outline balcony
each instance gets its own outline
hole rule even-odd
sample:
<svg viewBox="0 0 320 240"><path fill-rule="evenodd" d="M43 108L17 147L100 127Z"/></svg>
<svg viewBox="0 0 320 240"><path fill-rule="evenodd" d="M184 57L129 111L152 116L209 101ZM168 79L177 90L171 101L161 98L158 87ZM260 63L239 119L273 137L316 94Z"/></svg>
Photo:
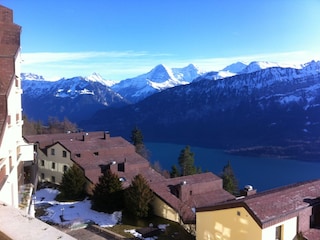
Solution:
<svg viewBox="0 0 320 240"><path fill-rule="evenodd" d="M18 160L21 161L34 161L34 145L23 142L23 143L18 146L17 150Z"/></svg>

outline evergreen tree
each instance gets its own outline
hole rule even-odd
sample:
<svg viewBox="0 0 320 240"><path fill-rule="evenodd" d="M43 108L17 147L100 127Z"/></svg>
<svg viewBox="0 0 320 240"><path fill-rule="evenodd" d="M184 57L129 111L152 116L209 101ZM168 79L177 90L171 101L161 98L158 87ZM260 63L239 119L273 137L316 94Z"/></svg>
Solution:
<svg viewBox="0 0 320 240"><path fill-rule="evenodd" d="M173 165L171 168L170 177L173 178L181 176L180 175L179 171L176 165Z"/></svg>
<svg viewBox="0 0 320 240"><path fill-rule="evenodd" d="M147 217L149 214L151 208L150 207L151 202L153 199L153 193L149 186L149 185L145 178L140 174L139 174L134 177L134 178L131 183L131 184L125 192L125 203L127 211L131 214L136 217Z"/></svg>
<svg viewBox="0 0 320 240"><path fill-rule="evenodd" d="M60 200L81 200L83 199L85 195L85 191L86 179L83 172L79 167L74 164L74 165L67 170L63 175L59 190L60 190L61 193L56 197Z"/></svg>
<svg viewBox="0 0 320 240"><path fill-rule="evenodd" d="M232 168L231 165L230 161L228 161L228 164L224 166L222 175L221 176L222 180L223 178L223 188L230 193L234 195L237 195L239 192L238 186L238 182L236 178Z"/></svg>
<svg viewBox="0 0 320 240"><path fill-rule="evenodd" d="M132 131L131 136L131 140L133 144L133 145L138 146L138 145L142 145L144 144L143 141L143 136L141 130L137 127L135 127Z"/></svg>
<svg viewBox="0 0 320 240"><path fill-rule="evenodd" d="M197 173L197 169L194 164L194 153L191 152L190 147L191 146L187 146L182 150L181 151L178 160L178 164L179 162L181 176L185 176L195 174Z"/></svg>
<svg viewBox="0 0 320 240"><path fill-rule="evenodd" d="M143 157L147 159L149 159L149 152L145 146L143 140L143 136L142 131L138 128L136 127L132 130L131 135L131 140L134 146L135 146L136 152L142 156Z"/></svg>
<svg viewBox="0 0 320 240"><path fill-rule="evenodd" d="M95 186L93 191L92 202L92 208L95 210L111 213L115 211L119 210L123 208L123 196L122 198L123 192L122 183L117 175L109 170L107 170L104 174L99 177L99 182Z"/></svg>

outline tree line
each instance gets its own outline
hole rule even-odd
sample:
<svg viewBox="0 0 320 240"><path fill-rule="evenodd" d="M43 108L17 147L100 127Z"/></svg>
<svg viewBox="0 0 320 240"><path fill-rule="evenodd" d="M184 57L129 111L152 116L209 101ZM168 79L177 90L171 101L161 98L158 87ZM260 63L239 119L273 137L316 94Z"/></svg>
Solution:
<svg viewBox="0 0 320 240"><path fill-rule="evenodd" d="M44 134L51 134L69 132L75 132L79 131L79 129L75 123L73 123L66 118L64 118L61 122L58 118L54 117L48 117L47 124L45 124L41 121L40 120L36 121L28 118L28 117L24 115L23 118L24 123L23 124L22 132L23 136L31 135Z"/></svg>

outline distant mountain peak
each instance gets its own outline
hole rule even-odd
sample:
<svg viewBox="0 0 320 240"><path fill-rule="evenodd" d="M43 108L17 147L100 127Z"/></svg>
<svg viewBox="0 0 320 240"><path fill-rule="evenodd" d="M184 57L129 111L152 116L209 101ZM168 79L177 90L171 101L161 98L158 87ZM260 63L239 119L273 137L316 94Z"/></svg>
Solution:
<svg viewBox="0 0 320 240"><path fill-rule="evenodd" d="M21 79L24 80L28 80L41 81L45 81L45 80L43 76L32 73L21 73Z"/></svg>
<svg viewBox="0 0 320 240"><path fill-rule="evenodd" d="M245 63L241 62L237 62L235 63L234 63L230 65L229 65L223 69L221 70L224 71L234 73L239 73L244 70L247 66Z"/></svg>
<svg viewBox="0 0 320 240"><path fill-rule="evenodd" d="M109 87L113 86L115 83L114 81L110 80L106 80L99 74L95 72L92 73L92 74L86 77L85 76L85 80L93 82L98 82Z"/></svg>

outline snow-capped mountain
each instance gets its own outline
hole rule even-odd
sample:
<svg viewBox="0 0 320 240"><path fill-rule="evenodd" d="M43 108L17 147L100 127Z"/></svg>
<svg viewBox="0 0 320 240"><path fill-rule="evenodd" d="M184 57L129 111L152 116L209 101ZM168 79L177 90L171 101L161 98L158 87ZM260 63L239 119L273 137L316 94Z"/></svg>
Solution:
<svg viewBox="0 0 320 240"><path fill-rule="evenodd" d="M320 151L318 147L320 142L320 62L305 63L302 68L286 68L274 66L248 73L243 73L230 77L213 81L205 78L188 84L175 87L155 94L135 104L117 109L111 108L97 112L91 119L82 124L86 127L91 126L92 130L101 129L111 129L115 134L126 135L134 126L138 126L149 141L169 141L179 143L223 148L227 149L242 148L248 151L257 151L262 154L275 154L284 157L297 157L307 159L320 159Z"/></svg>
<svg viewBox="0 0 320 240"><path fill-rule="evenodd" d="M28 80L32 81L30 80L37 81L45 81L45 80L43 76L32 73L21 73L21 79L24 80Z"/></svg>
<svg viewBox="0 0 320 240"><path fill-rule="evenodd" d="M114 91L118 93L131 102L135 103L157 92L173 87L180 85L189 84L192 80L196 78L202 74L200 70L191 64L186 67L182 68L175 68L171 69L161 64L158 65L149 72L138 76L133 78L123 80L116 84L111 87Z"/></svg>
<svg viewBox="0 0 320 240"><path fill-rule="evenodd" d="M113 86L116 82L112 80L107 80L103 79L103 78L100 74L96 73L94 73L84 78L88 81L97 82L98 82L109 87Z"/></svg>
<svg viewBox="0 0 320 240"><path fill-rule="evenodd" d="M122 106L128 102L118 94L112 91L110 87L107 86L108 82L104 81L97 73L85 78L81 77L76 77L68 79L63 78L57 81L47 81L43 79L43 77L32 74L21 74L23 94L22 95L22 103L24 114L33 119L38 120L47 121L48 117L51 116L62 118L66 117L73 121L78 121L82 119L85 119L96 111L103 108L111 106Z"/></svg>
<svg viewBox="0 0 320 240"><path fill-rule="evenodd" d="M304 66L303 65L295 64L281 64L273 62L261 61L253 61L240 72L237 73L241 74L246 73L251 73L257 71L263 70L264 69L276 67L283 68L289 68L300 69Z"/></svg>
<svg viewBox="0 0 320 240"><path fill-rule="evenodd" d="M236 73L240 73L248 66L245 63L241 62L237 62L235 63L234 63L230 65L229 65L223 69L221 70L223 71L238 74Z"/></svg>

